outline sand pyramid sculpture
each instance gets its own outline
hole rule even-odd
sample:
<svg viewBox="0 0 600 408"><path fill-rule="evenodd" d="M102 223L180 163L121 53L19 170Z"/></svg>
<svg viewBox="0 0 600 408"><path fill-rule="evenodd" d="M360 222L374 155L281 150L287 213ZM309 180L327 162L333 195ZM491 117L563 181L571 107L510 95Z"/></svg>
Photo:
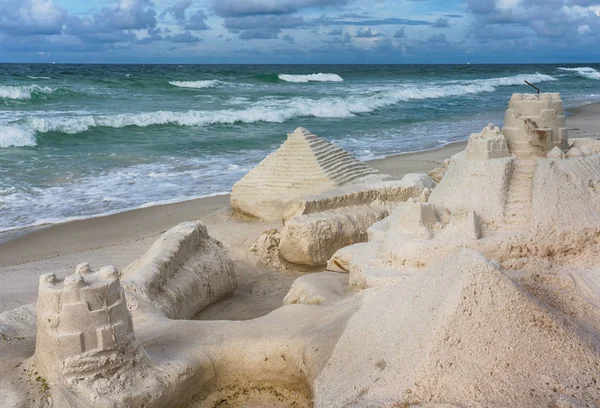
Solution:
<svg viewBox="0 0 600 408"><path fill-rule="evenodd" d="M392 178L380 173L354 157L350 153L301 127L295 130L279 148L268 156L233 186L231 196L231 203L235 213L248 215L266 220L276 220L280 218L285 208L306 195L316 194L342 185L382 181Z"/></svg>

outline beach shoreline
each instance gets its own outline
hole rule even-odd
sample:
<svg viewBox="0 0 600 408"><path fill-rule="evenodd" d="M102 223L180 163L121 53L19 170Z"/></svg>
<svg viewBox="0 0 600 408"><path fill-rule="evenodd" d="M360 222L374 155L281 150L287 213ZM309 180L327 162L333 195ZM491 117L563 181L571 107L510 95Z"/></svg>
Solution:
<svg viewBox="0 0 600 408"><path fill-rule="evenodd" d="M443 161L442 156L446 158L463 150L467 142L466 135L465 140L453 141L438 147L422 150L397 153L381 158L365 160L368 164L383 173L399 176L409 173L425 173L436 167ZM37 232L60 225L100 218L110 217L154 208L169 206L177 206L187 202L194 202L200 204L204 200L218 197L229 198L229 192L219 193L188 198L173 202L146 204L135 208L111 211L107 213L95 214L87 216L73 216L59 221L13 228L0 231L0 255L2 246L6 243ZM570 121L581 119L572 131L576 135L570 134L570 137L590 137L585 135L595 133L594 125L589 126L587 119L590 113L595 114L600 103L589 103L569 109L567 113ZM403 159L403 163L398 163L398 159ZM2 257L0 256L0 265L2 265Z"/></svg>

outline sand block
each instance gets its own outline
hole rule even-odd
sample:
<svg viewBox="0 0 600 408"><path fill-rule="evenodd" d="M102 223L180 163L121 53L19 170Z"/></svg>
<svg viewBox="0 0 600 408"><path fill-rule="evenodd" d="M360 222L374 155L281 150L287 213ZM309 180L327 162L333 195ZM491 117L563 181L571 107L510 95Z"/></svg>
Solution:
<svg viewBox="0 0 600 408"><path fill-rule="evenodd" d="M287 135L287 140L274 152L268 156L233 186L231 196L231 204L235 212L270 221L277 220L281 217L286 207L307 195L316 194L340 186L362 182L374 182L390 179L390 176L382 175L376 170L355 158L343 149L311 133L302 127Z"/></svg>
<svg viewBox="0 0 600 408"><path fill-rule="evenodd" d="M451 213L474 211L482 221L488 224L502 224L504 217L504 211L508 195L509 184L511 179L514 157L507 157L490 160L468 160L465 152L453 156L444 177L436 188L432 192L428 201L438 208L447 210ZM444 214L440 212L439 217L444 218Z"/></svg>
<svg viewBox="0 0 600 408"><path fill-rule="evenodd" d="M575 407L600 399L600 392L585 373L595 372L600 359L592 342L518 288L495 263L472 251L464 250L435 267L414 275L392 286L364 293L359 310L348 321L326 365L314 382L315 407L334 407L342 403L359 407L420 405L426 401L433 406L442 403L492 406L508 404L514 406L555 406L565 400L572 402Z"/></svg>
<svg viewBox="0 0 600 408"><path fill-rule="evenodd" d="M168 231L159 238L144 255L125 268L123 272L122 284L130 296L129 300L133 308L137 308L150 305L158 309L168 317L174 319L189 319L205 307L234 291L238 285L233 267L233 262L226 248L218 241L210 237L204 224L199 221L181 223Z"/></svg>
<svg viewBox="0 0 600 408"><path fill-rule="evenodd" d="M420 197L424 191L435 185L429 176L409 174L399 181L382 182L372 185L354 185L328 191L322 194L308 197L286 210L284 217L285 223L281 231L281 240L279 246L281 256L290 263L315 266L325 265L330 257L339 249L352 244L367 241L367 230L376 222L388 216L395 206L400 202Z"/></svg>

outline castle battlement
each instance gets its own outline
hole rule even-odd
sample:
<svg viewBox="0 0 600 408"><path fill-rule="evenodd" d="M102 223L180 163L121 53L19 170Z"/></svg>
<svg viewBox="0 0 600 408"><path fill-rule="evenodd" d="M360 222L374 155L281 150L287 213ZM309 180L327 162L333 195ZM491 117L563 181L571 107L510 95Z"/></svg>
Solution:
<svg viewBox="0 0 600 408"><path fill-rule="evenodd" d="M518 158L524 158L545 157L555 146L564 151L568 149L568 137L562 100L559 93L547 93L538 95L528 94L514 94L511 98L505 114L505 120L502 132L506 138L509 150Z"/></svg>
<svg viewBox="0 0 600 408"><path fill-rule="evenodd" d="M468 159L473 160L483 160L506 157L510 156L510 151L508 150L506 138L501 132L499 128L489 123L480 133L475 133L470 135L467 148L466 150Z"/></svg>
<svg viewBox="0 0 600 408"><path fill-rule="evenodd" d="M103 267L97 272L93 272L87 263L78 265L75 273L61 280L51 273L40 276L38 296L38 328L36 346L36 357L39 365L49 376L56 375L85 377L87 373L95 373L105 370L115 370L125 365L137 355L138 344L135 338L132 321L126 305L125 296L120 284L118 270L112 266Z"/></svg>

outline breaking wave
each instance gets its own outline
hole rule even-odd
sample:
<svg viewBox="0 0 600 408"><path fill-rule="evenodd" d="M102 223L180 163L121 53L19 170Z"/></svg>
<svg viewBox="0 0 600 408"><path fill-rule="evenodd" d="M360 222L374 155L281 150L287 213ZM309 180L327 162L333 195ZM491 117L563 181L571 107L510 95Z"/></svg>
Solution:
<svg viewBox="0 0 600 408"><path fill-rule="evenodd" d="M32 130L25 129L15 126L0 126L0 148L32 146L36 146L36 140L34 134Z"/></svg>
<svg viewBox="0 0 600 408"><path fill-rule="evenodd" d="M221 84L221 81L215 80L203 80L201 81L169 81L169 85L170 84L177 87L186 88L200 89L205 88L214 88Z"/></svg>
<svg viewBox="0 0 600 408"><path fill-rule="evenodd" d="M579 75L586 78L600 80L600 72L599 72L593 68L589 67L579 67L575 68L557 68L560 70L564 71L575 72Z"/></svg>
<svg viewBox="0 0 600 408"><path fill-rule="evenodd" d="M557 79L549 75L538 73L533 74L523 74L514 76L489 79L478 80L474 80L473 83L491 87L506 86L523 85L525 80L532 83L538 83L552 81L557 81Z"/></svg>
<svg viewBox="0 0 600 408"><path fill-rule="evenodd" d="M298 83L317 82L343 82L343 78L336 74L316 73L318 74L301 75L279 74L278 77L282 81Z"/></svg>
<svg viewBox="0 0 600 408"><path fill-rule="evenodd" d="M160 111L153 112L103 115L86 115L62 117L30 117L25 120L26 126L38 133L57 132L72 134L82 133L96 127L122 128L131 126L144 127L166 125L197 127L225 124L267 122L281 123L294 118L305 117L332 118L348 118L358 114L369 113L384 107L407 101L451 97L495 91L496 87L503 86L521 85L525 80L536 83L555 80L552 76L540 74L532 74L481 80L476 80L463 83L444 83L426 86L405 86L379 92L371 96L353 96L345 98L332 98L312 99L299 97L288 99L261 101L247 108L238 110L232 109L208 111L191 110L186 112Z"/></svg>
<svg viewBox="0 0 600 408"><path fill-rule="evenodd" d="M39 94L43 94L45 95L50 94L56 90L56 88L50 88L52 87L34 85L26 86L14 86L0 85L0 99L24 100L31 99L33 95Z"/></svg>

